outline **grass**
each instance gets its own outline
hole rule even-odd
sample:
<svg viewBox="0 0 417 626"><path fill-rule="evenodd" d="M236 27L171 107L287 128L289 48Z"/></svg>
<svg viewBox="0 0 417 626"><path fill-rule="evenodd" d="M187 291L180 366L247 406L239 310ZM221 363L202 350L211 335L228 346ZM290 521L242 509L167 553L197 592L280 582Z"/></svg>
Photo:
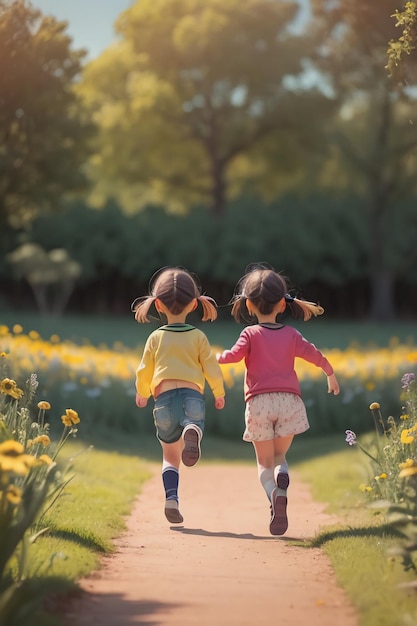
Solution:
<svg viewBox="0 0 417 626"><path fill-rule="evenodd" d="M359 450L348 448L340 450L340 442L328 437L318 442L319 447L326 447L328 451L308 458L308 446L315 446L314 441L303 441L301 436L290 453L294 456L294 466L305 481L309 483L315 500L327 503L327 511L338 515L341 521L337 526L323 529L312 542L312 546L322 548L330 558L339 584L344 588L358 612L360 626L398 626L417 623L417 599L415 593L406 592L400 585L415 580L415 572L405 570L399 558L390 555L390 550L398 545L401 539L387 522L383 511L367 506L367 500L359 490L359 484L365 481L370 468ZM307 459L297 462L306 453Z"/></svg>
<svg viewBox="0 0 417 626"><path fill-rule="evenodd" d="M325 528L304 548L319 547L328 554L340 585L345 589L358 611L360 626L402 626L404 617L417 615L416 597L405 592L397 585L414 579L413 572L405 572L398 558L389 557L388 550L397 544L398 539L387 524L381 511L368 508L359 487L368 470L361 451L351 448L339 437L310 438L304 435L296 438L289 454L290 465L310 486L315 500L327 503L327 512L339 515L340 524ZM86 450L74 459L75 477L64 494L44 520L50 530L32 546L30 572L42 594L47 589L51 598L51 590L66 594L74 589L76 580L96 569L102 556L113 550L113 541L123 530L125 517L131 509L135 497L148 475L147 462L160 462L160 447L155 437L146 436L137 440L114 433L102 433L97 436L92 450L81 442L70 443L65 453L73 455ZM253 464L254 473L256 469L252 446L242 441L227 441L206 437L204 443L204 463L212 463L218 460ZM49 612L27 621L19 621L18 626L61 626L60 613Z"/></svg>
<svg viewBox="0 0 417 626"><path fill-rule="evenodd" d="M47 528L30 547L27 571L29 586L28 593L40 602L47 595L49 612L43 610L31 612L28 618L16 614L16 626L55 626L61 623L60 616L53 611L55 596L73 591L77 580L98 568L101 556L113 550L113 540L125 529L125 516L129 514L136 496L149 475L143 460L138 456L125 452L105 451L77 442L68 442L60 455L65 464L72 457L70 475L74 477L56 502L34 530L34 535L40 529Z"/></svg>

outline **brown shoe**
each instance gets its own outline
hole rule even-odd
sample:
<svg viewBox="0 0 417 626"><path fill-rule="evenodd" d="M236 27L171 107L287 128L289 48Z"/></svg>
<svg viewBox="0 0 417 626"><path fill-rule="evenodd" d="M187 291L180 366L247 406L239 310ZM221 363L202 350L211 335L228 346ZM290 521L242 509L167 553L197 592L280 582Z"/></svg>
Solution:
<svg viewBox="0 0 417 626"><path fill-rule="evenodd" d="M200 458L201 454L200 443L200 433L198 429L194 425L190 424L184 428L182 436L184 443L184 448L182 452L182 461L184 465L189 467L193 466L197 463Z"/></svg>
<svg viewBox="0 0 417 626"><path fill-rule="evenodd" d="M287 497L279 494L278 489L274 489L272 493L271 500L271 509L270 532L273 535L283 535L286 531L288 527L287 511Z"/></svg>
<svg viewBox="0 0 417 626"><path fill-rule="evenodd" d="M164 512L167 519L170 523L183 523L183 517L178 509L178 503L174 500L166 500L165 504L165 508Z"/></svg>

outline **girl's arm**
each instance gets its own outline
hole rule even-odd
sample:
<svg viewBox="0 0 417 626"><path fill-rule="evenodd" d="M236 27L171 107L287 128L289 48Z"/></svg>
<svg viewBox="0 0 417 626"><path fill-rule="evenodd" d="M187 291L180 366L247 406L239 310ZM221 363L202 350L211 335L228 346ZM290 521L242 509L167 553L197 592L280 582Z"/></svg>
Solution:
<svg viewBox="0 0 417 626"><path fill-rule="evenodd" d="M205 378L207 381L213 393L215 400L215 408L223 408L224 404L224 397L225 393L224 386L223 375L215 356L207 338L204 334L199 346L199 357Z"/></svg>
<svg viewBox="0 0 417 626"><path fill-rule="evenodd" d="M334 395L338 395L340 390L339 384L335 374L333 373L327 376L328 388L328 393L334 393Z"/></svg>
<svg viewBox="0 0 417 626"><path fill-rule="evenodd" d="M216 355L217 361L221 364L236 363L244 359L248 353L249 341L245 331L242 331L241 335L234 345L228 350L223 351L223 353Z"/></svg>
<svg viewBox="0 0 417 626"><path fill-rule="evenodd" d="M152 348L152 342L149 337L145 345L142 357L136 372L136 402L137 406L142 407L146 406L147 400L151 394L151 385L154 373L155 366L154 351Z"/></svg>

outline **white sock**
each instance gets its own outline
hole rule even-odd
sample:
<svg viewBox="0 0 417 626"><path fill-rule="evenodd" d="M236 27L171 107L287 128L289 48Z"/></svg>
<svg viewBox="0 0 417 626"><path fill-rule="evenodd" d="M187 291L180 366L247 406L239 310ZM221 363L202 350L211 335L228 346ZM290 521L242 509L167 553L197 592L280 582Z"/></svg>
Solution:
<svg viewBox="0 0 417 626"><path fill-rule="evenodd" d="M259 479L264 489L269 500L271 501L271 495L273 491L276 487L276 484L274 478L273 469L261 468L258 472Z"/></svg>

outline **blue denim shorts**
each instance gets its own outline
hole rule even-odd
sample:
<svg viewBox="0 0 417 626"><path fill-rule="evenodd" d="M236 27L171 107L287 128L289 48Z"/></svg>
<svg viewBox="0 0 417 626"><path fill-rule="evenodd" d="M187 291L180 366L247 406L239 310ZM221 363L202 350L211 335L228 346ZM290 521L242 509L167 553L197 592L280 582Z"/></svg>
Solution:
<svg viewBox="0 0 417 626"><path fill-rule="evenodd" d="M165 443L173 443L180 439L184 427L190 424L196 424L204 433L205 415L205 400L203 395L197 391L187 388L179 388L164 392L156 398L153 411L154 422L156 429L156 434L159 440Z"/></svg>

